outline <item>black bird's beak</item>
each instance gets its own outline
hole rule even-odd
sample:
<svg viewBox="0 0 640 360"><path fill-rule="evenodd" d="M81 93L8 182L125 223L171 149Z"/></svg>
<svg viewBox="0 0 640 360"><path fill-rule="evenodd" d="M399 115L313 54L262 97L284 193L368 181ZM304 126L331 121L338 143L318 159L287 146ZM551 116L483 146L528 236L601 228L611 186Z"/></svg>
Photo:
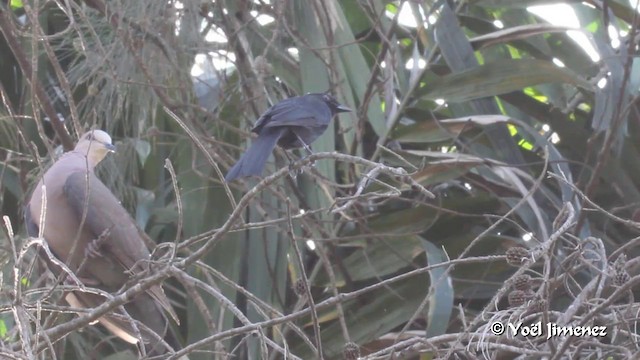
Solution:
<svg viewBox="0 0 640 360"><path fill-rule="evenodd" d="M340 105L336 107L336 110L339 112L350 112L353 110L343 105Z"/></svg>

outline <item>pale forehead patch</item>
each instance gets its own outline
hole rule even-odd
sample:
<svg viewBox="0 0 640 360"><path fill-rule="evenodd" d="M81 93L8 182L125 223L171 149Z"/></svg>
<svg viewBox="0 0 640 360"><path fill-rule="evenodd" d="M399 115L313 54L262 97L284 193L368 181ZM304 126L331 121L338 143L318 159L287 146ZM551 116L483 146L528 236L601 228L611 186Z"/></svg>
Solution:
<svg viewBox="0 0 640 360"><path fill-rule="evenodd" d="M104 131L100 130L93 130L83 135L81 139L83 140L96 141L106 144L112 144L112 140L109 134Z"/></svg>

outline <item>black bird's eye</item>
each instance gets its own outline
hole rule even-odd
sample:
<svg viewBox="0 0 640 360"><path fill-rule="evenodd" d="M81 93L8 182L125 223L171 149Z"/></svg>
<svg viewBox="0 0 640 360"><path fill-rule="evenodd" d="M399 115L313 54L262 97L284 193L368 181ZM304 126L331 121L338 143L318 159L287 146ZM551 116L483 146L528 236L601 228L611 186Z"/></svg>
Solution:
<svg viewBox="0 0 640 360"><path fill-rule="evenodd" d="M92 141L93 139L93 135L94 134L91 133L87 134L86 139L87 140Z"/></svg>

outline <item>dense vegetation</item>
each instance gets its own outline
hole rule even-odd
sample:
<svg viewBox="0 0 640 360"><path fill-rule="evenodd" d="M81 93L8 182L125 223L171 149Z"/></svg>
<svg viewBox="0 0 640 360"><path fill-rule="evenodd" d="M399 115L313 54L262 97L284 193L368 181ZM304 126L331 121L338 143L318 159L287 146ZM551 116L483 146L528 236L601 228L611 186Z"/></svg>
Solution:
<svg viewBox="0 0 640 360"><path fill-rule="evenodd" d="M437 1L330 0L154 1L13 1L0 3L0 205L4 220L0 256L3 272L0 293L0 357L24 359L138 358L136 350L91 323L96 311L70 314L51 278L35 255L41 241L25 236L21 207L42 171L87 128L104 128L116 141L118 152L102 163L98 173L157 244L158 267L148 281L163 282L182 320L178 329L190 359L369 358L471 358L496 355L630 357L637 352L635 285L640 281L637 261L640 220L640 125L637 11L626 1L479 0ZM355 112L342 115L313 146L315 154L290 166L281 148L262 178L224 184L222 177L247 144L251 124L272 104L288 96L328 90ZM608 327L607 337L553 337L494 336L489 326L495 321ZM576 15L581 31L551 24L526 9L531 5L562 3ZM592 55L570 37L580 32L593 49Z"/></svg>

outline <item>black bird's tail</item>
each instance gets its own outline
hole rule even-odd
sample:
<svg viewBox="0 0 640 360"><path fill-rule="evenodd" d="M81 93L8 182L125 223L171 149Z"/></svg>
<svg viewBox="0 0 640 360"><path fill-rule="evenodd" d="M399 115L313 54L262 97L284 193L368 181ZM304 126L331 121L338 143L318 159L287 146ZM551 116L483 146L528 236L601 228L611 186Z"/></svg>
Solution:
<svg viewBox="0 0 640 360"><path fill-rule="evenodd" d="M273 128L271 129L264 129L257 138L254 139L251 145L234 166L230 169L225 177L225 181L229 182L235 179L253 175L260 176L270 155L279 139L287 129L283 128Z"/></svg>

